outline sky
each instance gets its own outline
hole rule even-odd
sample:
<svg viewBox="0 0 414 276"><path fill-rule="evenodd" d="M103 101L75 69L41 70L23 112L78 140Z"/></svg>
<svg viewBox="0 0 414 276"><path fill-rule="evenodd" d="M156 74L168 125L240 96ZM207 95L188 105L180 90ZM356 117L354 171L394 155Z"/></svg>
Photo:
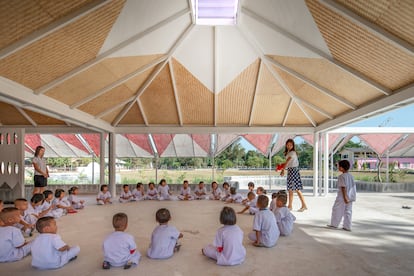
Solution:
<svg viewBox="0 0 414 276"><path fill-rule="evenodd" d="M380 127L378 126L387 127L414 127L414 104L394 110L385 113L347 125L347 127ZM240 143L246 150L246 151L251 150L256 150L253 146L243 138L241 138ZM303 138L297 137L295 139L295 143L299 143L303 142Z"/></svg>

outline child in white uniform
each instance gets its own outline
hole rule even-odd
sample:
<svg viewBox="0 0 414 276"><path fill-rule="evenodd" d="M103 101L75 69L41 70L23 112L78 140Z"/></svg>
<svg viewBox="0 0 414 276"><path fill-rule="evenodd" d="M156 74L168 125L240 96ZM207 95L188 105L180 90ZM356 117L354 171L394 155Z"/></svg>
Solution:
<svg viewBox="0 0 414 276"><path fill-rule="evenodd" d="M147 252L147 257L154 259L166 259L172 257L175 252L179 251L181 245L178 243L178 239L182 238L183 234L178 231L174 226L169 226L168 223L171 219L170 213L168 209L163 208L156 211L156 221L160 224L153 231L151 238L151 243Z"/></svg>
<svg viewBox="0 0 414 276"><path fill-rule="evenodd" d="M52 217L43 217L38 220L36 224L36 228L40 235L36 237L32 244L32 267L39 269L54 269L61 268L70 261L76 259L80 251L79 246L71 247L65 243L57 233L57 227L55 219Z"/></svg>
<svg viewBox="0 0 414 276"><path fill-rule="evenodd" d="M144 187L142 183L141 184L140 182L136 184L136 188L132 191L132 195L133 195L135 201L140 201L145 199Z"/></svg>
<svg viewBox="0 0 414 276"><path fill-rule="evenodd" d="M47 190L43 192L44 198L45 198L42 204L39 209L39 218L42 217L47 216L51 216L55 218L58 218L62 216L62 212L61 209L57 210L56 211L55 206L53 202L53 192L49 190Z"/></svg>
<svg viewBox="0 0 414 276"><path fill-rule="evenodd" d="M155 188L155 184L152 182L151 181L148 185L148 188L146 198L148 200L158 200L158 192Z"/></svg>
<svg viewBox="0 0 414 276"><path fill-rule="evenodd" d="M171 194L172 196L172 194L167 183L165 179L161 179L161 180L158 187L159 200L172 200Z"/></svg>
<svg viewBox="0 0 414 276"><path fill-rule="evenodd" d="M27 200L23 198L19 198L14 201L14 203L15 207L19 210L20 216L20 221L14 225L16 227L21 230L23 234L27 236L31 236L32 232L33 231L35 226L35 222L34 218L27 213L28 208L28 204Z"/></svg>
<svg viewBox="0 0 414 276"><path fill-rule="evenodd" d="M253 192L254 194L254 186L255 186L253 182L249 182L248 185L248 195L249 193L249 192ZM243 198L242 204L244 204L248 202L249 201L248 196L244 199Z"/></svg>
<svg viewBox="0 0 414 276"><path fill-rule="evenodd" d="M230 190L230 196L226 201L226 203L241 203L243 199L241 194L237 193L237 191L235 187L231 187Z"/></svg>
<svg viewBox="0 0 414 276"><path fill-rule="evenodd" d="M217 182L213 181L211 184L211 195L209 197L210 200L219 200L221 199L221 195L222 191L221 190L218 186Z"/></svg>
<svg viewBox="0 0 414 276"><path fill-rule="evenodd" d="M133 236L129 234L124 232L127 228L128 224L128 216L124 213L118 213L113 216L112 223L115 231L105 238L103 245L104 256L103 269L108 269L112 266L118 267L122 266L126 269L128 269L133 265L138 265L141 255L138 250Z"/></svg>
<svg viewBox="0 0 414 276"><path fill-rule="evenodd" d="M187 180L184 180L183 182L183 186L181 188L179 196L178 194L178 199L181 200L193 200L194 198L191 193L191 189Z"/></svg>
<svg viewBox="0 0 414 276"><path fill-rule="evenodd" d="M287 200L287 194L282 193L277 195L276 202L276 208L273 210L280 233L281 236L288 236L292 233L293 229L293 225L296 218L290 211L286 206Z"/></svg>
<svg viewBox="0 0 414 276"><path fill-rule="evenodd" d="M207 191L204 185L204 182L202 181L200 181L197 188L196 188L194 192L195 194L195 199L198 200L203 200L207 198Z"/></svg>
<svg viewBox="0 0 414 276"><path fill-rule="evenodd" d="M230 207L224 207L220 214L220 222L224 226L218 229L213 244L208 245L202 249L202 254L215 260L217 260L217 265L237 265L242 263L245 259L246 254L246 250L243 245L243 232L236 224L236 215L234 210Z"/></svg>
<svg viewBox="0 0 414 276"><path fill-rule="evenodd" d="M346 160L341 160L338 164L338 170L343 173L338 177L337 186L338 190L336 199L332 208L331 223L327 226L333 228L338 228L339 225L343 217L343 230L351 231L352 223L352 207L353 203L356 199L356 185L353 176L348 172L350 168L350 163Z"/></svg>
<svg viewBox="0 0 414 276"><path fill-rule="evenodd" d="M135 199L132 194L130 190L129 191L129 186L128 184L124 184L123 187L123 191L121 193L119 200L120 203L124 203L128 202L135 201Z"/></svg>
<svg viewBox="0 0 414 276"><path fill-rule="evenodd" d="M276 221L274 214L269 210L267 208L269 201L268 197L264 195L259 195L257 202L257 206L260 210L255 214L253 224L253 232L249 233L248 238L253 241L253 246L264 247L271 247L275 246L280 234Z"/></svg>
<svg viewBox="0 0 414 276"><path fill-rule="evenodd" d="M80 200L78 197L79 188L75 186L69 190L69 195L68 200L71 204L74 209L83 209L85 206L85 202L84 200Z"/></svg>
<svg viewBox="0 0 414 276"><path fill-rule="evenodd" d="M20 217L19 210L14 207L9 207L3 209L0 213L0 219L2 222L3 226L0 227L0 262L11 262L18 261L22 259L30 253L31 244L26 242L20 230L12 225L14 225L20 221Z"/></svg>
<svg viewBox="0 0 414 276"><path fill-rule="evenodd" d="M247 196L248 201L243 204L245 207L243 210L238 212L238 214L241 214L248 210L251 215L254 215L258 210L257 206L256 208L257 200L256 196L254 192L250 191Z"/></svg>
<svg viewBox="0 0 414 276"><path fill-rule="evenodd" d="M55 208L57 214L62 214L60 216L72 213L78 213L72 207L70 202L69 201L65 196L65 191L62 189L57 189L55 190L55 194L54 205L56 206L56 210Z"/></svg>
<svg viewBox="0 0 414 276"><path fill-rule="evenodd" d="M226 182L224 182L222 186L223 188L222 192L222 196L221 200L224 201L225 201L230 198L230 187L228 183Z"/></svg>
<svg viewBox="0 0 414 276"><path fill-rule="evenodd" d="M97 196L96 201L97 199L97 205L101 205L110 204L112 203L111 197L112 198L111 194L108 189L108 185L102 185L101 184L100 191Z"/></svg>

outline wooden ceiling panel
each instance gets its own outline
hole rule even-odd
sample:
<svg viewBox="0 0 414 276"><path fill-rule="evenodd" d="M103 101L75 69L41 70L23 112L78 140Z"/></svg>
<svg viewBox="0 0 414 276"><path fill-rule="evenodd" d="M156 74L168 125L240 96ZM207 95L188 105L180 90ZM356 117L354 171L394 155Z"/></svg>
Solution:
<svg viewBox="0 0 414 276"><path fill-rule="evenodd" d="M173 59L174 77L175 75L176 87L181 110L183 124L196 125L212 125L214 122L214 94L196 78L181 64L177 60Z"/></svg>
<svg viewBox="0 0 414 276"><path fill-rule="evenodd" d="M162 56L163 55L146 55L142 56L117 57L105 59L102 63L105 66L118 78L123 77L130 73L131 73Z"/></svg>
<svg viewBox="0 0 414 276"><path fill-rule="evenodd" d="M125 106L122 106L107 114L101 118L103 120L109 123L110 125L115 120L118 115L123 109L127 105L123 105Z"/></svg>
<svg viewBox="0 0 414 276"><path fill-rule="evenodd" d="M122 124L131 125L142 125L145 123L142 116L141 112L137 103L135 103L130 109L127 113L121 120L119 123L119 125L124 125Z"/></svg>
<svg viewBox="0 0 414 276"><path fill-rule="evenodd" d="M310 122L303 112L298 106L296 103L292 103L291 107L289 111L285 125L285 126L289 127L290 126L309 126Z"/></svg>
<svg viewBox="0 0 414 276"><path fill-rule="evenodd" d="M16 42L34 32L73 12L94 0L65 0L61 1L39 0L27 0L9 1L5 0L0 2L0 50Z"/></svg>
<svg viewBox="0 0 414 276"><path fill-rule="evenodd" d="M110 3L55 32L31 44L19 51L3 59L0 65L0 75L15 81L34 90L48 83L92 59L96 56L111 29L123 6L125 0L116 0Z"/></svg>
<svg viewBox="0 0 414 276"><path fill-rule="evenodd" d="M155 69L156 68L152 68L145 71L139 75L133 78L132 78L123 84L127 87L132 91L133 91L137 92L138 90Z"/></svg>
<svg viewBox="0 0 414 276"><path fill-rule="evenodd" d="M259 77L257 89L256 94L256 98L254 104L252 116L252 125L275 125L280 126L282 123L289 103L290 97L284 90L277 81L272 75L267 66L262 66Z"/></svg>
<svg viewBox="0 0 414 276"><path fill-rule="evenodd" d="M164 66L157 76L139 98L143 106L143 112L146 116L148 124L156 125L169 124L179 124L177 109L171 80L170 73L168 66Z"/></svg>
<svg viewBox="0 0 414 276"><path fill-rule="evenodd" d="M116 87L108 92L79 107L79 109L94 116L95 116L116 105L121 103L126 100L132 97L135 93L135 91L132 91L124 85L119 85L121 86Z"/></svg>
<svg viewBox="0 0 414 276"><path fill-rule="evenodd" d="M360 80L324 59L312 58L287 57L285 56L270 56L275 60L287 67L295 71L325 88L329 90L336 95L347 100L357 106L361 105L378 97L383 95L380 91ZM332 105L336 106L337 104L342 105L338 100Z"/></svg>
<svg viewBox="0 0 414 276"><path fill-rule="evenodd" d="M391 0L335 0L338 2L360 16L368 20L386 30L396 36L404 40L413 45L414 45L414 1L410 0L403 0L399 1Z"/></svg>
<svg viewBox="0 0 414 276"><path fill-rule="evenodd" d="M0 102L0 124L7 126L8 125L29 125L31 124L14 106L3 102Z"/></svg>
<svg viewBox="0 0 414 276"><path fill-rule="evenodd" d="M255 90L256 82L260 62L257 60L249 66L225 88L218 94L218 112L217 125L248 125L253 98Z"/></svg>
<svg viewBox="0 0 414 276"><path fill-rule="evenodd" d="M363 74L378 83L392 90L400 88L414 82L414 56L409 54L390 44L354 23L326 7L318 1L314 0L307 0L306 2L328 46L333 57L338 60Z"/></svg>
<svg viewBox="0 0 414 276"><path fill-rule="evenodd" d="M39 125L66 125L66 123L64 121L60 120L50 117L46 116L42 114L27 110L24 109L25 112Z"/></svg>

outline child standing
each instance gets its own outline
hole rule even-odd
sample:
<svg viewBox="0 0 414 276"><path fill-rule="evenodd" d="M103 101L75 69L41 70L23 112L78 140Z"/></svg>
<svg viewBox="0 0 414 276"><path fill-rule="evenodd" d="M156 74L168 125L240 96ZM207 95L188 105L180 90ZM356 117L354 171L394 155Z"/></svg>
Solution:
<svg viewBox="0 0 414 276"><path fill-rule="evenodd" d="M299 163L296 151L295 150L295 144L292 138L286 141L284 154L286 159L285 163L278 165L281 167L281 171L280 175L284 177L284 168L287 168L288 172L287 177L287 189L289 194L288 201L289 201L288 206L289 210L293 209L292 208L293 200L293 193L295 190L298 195L301 202L301 208L297 211L302 212L308 209L307 208L303 195L301 191L303 189L303 185L301 179L299 171Z"/></svg>
<svg viewBox="0 0 414 276"><path fill-rule="evenodd" d="M172 194L167 183L165 179L161 179L161 180L158 187L159 199L160 200L169 200L173 199L171 197Z"/></svg>
<svg viewBox="0 0 414 276"><path fill-rule="evenodd" d="M237 191L235 187L231 187L230 190L230 196L226 201L226 203L241 203L243 199L241 195L242 194L237 193Z"/></svg>
<svg viewBox="0 0 414 276"><path fill-rule="evenodd" d="M129 186L128 184L124 184L123 187L123 191L121 193L119 200L120 203L124 203L128 202L135 201L135 200L130 190L129 191Z"/></svg>
<svg viewBox="0 0 414 276"><path fill-rule="evenodd" d="M204 182L202 181L200 181L197 188L196 189L194 193L195 193L195 199L198 200L202 200L207 198L207 191L204 185Z"/></svg>
<svg viewBox="0 0 414 276"><path fill-rule="evenodd" d="M155 184L152 182L151 182L148 184L148 188L146 198L148 200L158 200L158 193L156 189L155 188Z"/></svg>
<svg viewBox="0 0 414 276"><path fill-rule="evenodd" d="M80 251L79 246L71 247L65 243L57 233L57 227L55 219L52 217L43 217L38 220L36 224L36 228L40 235L36 237L32 244L32 266L38 269L56 269L62 267L70 261L75 260Z"/></svg>
<svg viewBox="0 0 414 276"><path fill-rule="evenodd" d="M183 234L178 231L174 226L169 226L168 223L171 219L171 216L169 210L165 208L160 208L156 213L156 221L160 224L153 231L151 238L151 243L147 252L147 257L155 259L166 259L171 257L175 252L179 251L181 245L178 243L178 239L182 238Z"/></svg>
<svg viewBox="0 0 414 276"><path fill-rule="evenodd" d="M254 242L253 245L260 247L271 247L275 246L280 234L276 221L274 214L269 210L267 208L269 201L268 197L264 195L259 195L257 202L257 206L259 210L254 216L253 227L253 232L249 233L248 238Z"/></svg>
<svg viewBox="0 0 414 276"><path fill-rule="evenodd" d="M85 202L84 200L80 200L78 197L79 188L75 186L69 190L69 195L68 199L70 203L74 209L83 209L85 206Z"/></svg>
<svg viewBox="0 0 414 276"><path fill-rule="evenodd" d="M224 182L222 186L223 187L222 196L221 200L224 201L225 201L230 198L230 186L228 182Z"/></svg>
<svg viewBox="0 0 414 276"><path fill-rule="evenodd" d="M221 190L218 186L217 182L213 181L211 184L211 194L209 198L211 200L219 200L221 199L221 195L222 191Z"/></svg>
<svg viewBox="0 0 414 276"><path fill-rule="evenodd" d="M338 170L343 173L338 177L337 186L338 190L336 199L332 208L331 223L327 226L333 228L338 228L339 225L343 217L343 230L351 231L352 223L352 207L353 203L356 199L356 185L353 176L349 173L350 165L349 161L345 160L341 160L338 164Z"/></svg>
<svg viewBox="0 0 414 276"><path fill-rule="evenodd" d="M116 231L105 238L103 245L104 256L103 269L108 269L112 266L118 267L122 266L126 269L130 269L132 265L138 265L141 255L138 250L133 236L129 234L124 232L127 228L128 224L128 216L124 213L118 213L113 216L112 224L115 230Z"/></svg>
<svg viewBox="0 0 414 276"><path fill-rule="evenodd" d="M12 262L17 261L22 259L30 253L31 249L31 244L27 243L24 238L20 230L12 225L14 225L20 221L20 217L19 210L14 207L8 207L3 209L0 213L0 219L4 225L0 227L0 262Z"/></svg>
<svg viewBox="0 0 414 276"><path fill-rule="evenodd" d="M111 198L111 194L108 189L108 185L101 185L100 190L96 199L97 201L97 205L101 205L110 204L112 203Z"/></svg>
<svg viewBox="0 0 414 276"><path fill-rule="evenodd" d="M181 200L193 200L194 198L191 194L191 189L187 180L184 180L183 182L183 186L181 188L180 194L178 195L178 199Z"/></svg>
<svg viewBox="0 0 414 276"><path fill-rule="evenodd" d="M213 244L208 245L202 249L202 254L215 260L217 260L217 265L237 265L242 263L245 259L246 254L246 250L243 245L243 231L236 224L236 215L234 209L230 207L224 207L220 214L220 222L224 226L218 229Z"/></svg>
<svg viewBox="0 0 414 276"><path fill-rule="evenodd" d="M133 196L135 201L140 201L145 199L144 188L143 184L139 182L136 184L136 188L133 190L132 194Z"/></svg>
<svg viewBox="0 0 414 276"><path fill-rule="evenodd" d="M276 200L276 207L273 211L273 212L275 216L278 227L280 231L280 235L284 236L288 236L292 233L293 229L293 225L296 218L289 210L286 206L287 200L287 195L282 193L281 193L277 195Z"/></svg>

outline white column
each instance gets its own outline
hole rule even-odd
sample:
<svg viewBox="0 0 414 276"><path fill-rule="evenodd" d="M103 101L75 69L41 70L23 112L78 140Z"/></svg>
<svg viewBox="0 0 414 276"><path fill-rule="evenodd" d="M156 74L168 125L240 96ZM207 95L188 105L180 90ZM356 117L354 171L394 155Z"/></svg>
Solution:
<svg viewBox="0 0 414 276"><path fill-rule="evenodd" d="M20 194L22 198L26 198L25 189L25 130L23 127L20 131L20 133L17 129L16 131L19 136L17 137L18 141L18 150L19 148L18 154L18 158L16 163L18 164L18 180L20 184ZM17 172L12 172L15 173Z"/></svg>
<svg viewBox="0 0 414 276"><path fill-rule="evenodd" d="M324 182L323 180L324 186L324 196L326 196L328 195L329 187L329 135L326 131L324 134Z"/></svg>
<svg viewBox="0 0 414 276"><path fill-rule="evenodd" d="M314 133L314 137L313 154L313 196L317 196L318 182L319 174L318 176L319 164L318 157L319 157L318 153L319 145L319 135L318 133Z"/></svg>
<svg viewBox="0 0 414 276"><path fill-rule="evenodd" d="M109 133L109 162L108 166L109 170L109 186L111 193L113 197L116 197L116 166L115 162L116 158L116 142L115 138L116 134L114 133Z"/></svg>
<svg viewBox="0 0 414 276"><path fill-rule="evenodd" d="M101 185L106 183L105 180L105 148L106 144L105 143L105 133L100 133L100 182L99 184Z"/></svg>
<svg viewBox="0 0 414 276"><path fill-rule="evenodd" d="M386 155L386 181L388 184L389 180L389 151L387 148Z"/></svg>

